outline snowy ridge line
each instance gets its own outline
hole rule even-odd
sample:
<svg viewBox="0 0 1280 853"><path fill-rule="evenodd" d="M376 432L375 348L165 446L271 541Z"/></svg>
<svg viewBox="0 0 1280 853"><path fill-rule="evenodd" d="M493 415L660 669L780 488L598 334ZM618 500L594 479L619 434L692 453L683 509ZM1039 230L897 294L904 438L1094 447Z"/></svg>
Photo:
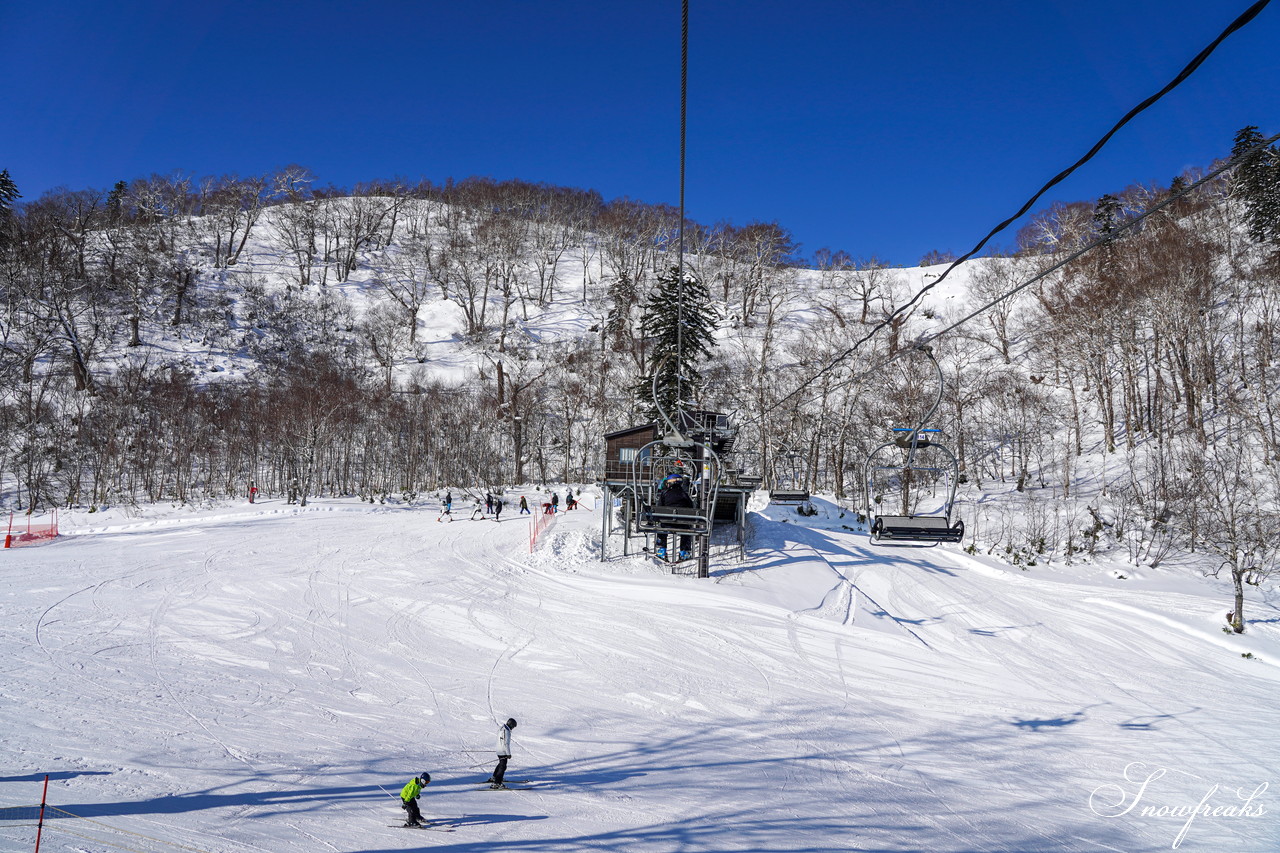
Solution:
<svg viewBox="0 0 1280 853"><path fill-rule="evenodd" d="M494 550L494 557L505 562L512 567L580 592L626 593L632 599L740 613L755 613L774 619L789 621L805 616L806 627L837 635L846 635L850 626L862 629L851 617L838 623L817 616L815 612L822 607L822 602L812 608L798 611L781 604L774 604L739 595L732 588L716 584L709 586L675 586L663 579L640 576L607 576L579 573L569 575L553 572L512 559ZM900 628L929 650L938 651L935 647L886 609L856 584L843 575L821 552L809 545L802 545L811 552L833 573L868 602L881 610ZM851 601L848 612L852 614L857 602ZM640 590L645 594L635 595Z"/></svg>
<svg viewBox="0 0 1280 853"><path fill-rule="evenodd" d="M578 573L570 575L555 573L496 554L495 556L514 567L565 587L581 591L588 587L604 592L610 591L631 593L642 591L650 594L636 597L651 601L688 605L697 600L700 606L744 612L756 612L772 616L794 613L787 608L725 593L726 587L698 586L687 585L675 586L662 580L643 577L606 576Z"/></svg>
<svg viewBox="0 0 1280 853"><path fill-rule="evenodd" d="M753 612L772 617L782 617L789 619L808 614L804 611L797 611L780 604L773 604L738 595L730 588L717 583L710 586L673 586L663 578L639 576L607 576L579 573L570 575L553 572L512 559L494 550L494 556L513 567L533 574L566 587L580 591L589 586L597 590L633 593L640 589L648 594L634 597L650 601L686 605L696 604L707 609L720 609L743 613ZM829 570L877 607L884 608L840 572L821 552L809 545L801 544L821 561ZM837 633L849 623L837 625L828 620L814 619L810 623L825 630ZM886 610L891 619L927 648L934 649L930 644Z"/></svg>
<svg viewBox="0 0 1280 853"><path fill-rule="evenodd" d="M1251 650L1237 643L1232 639L1241 635L1228 635L1216 636L1212 630L1200 629L1164 615L1129 604L1095 596L1082 599L1087 603L1100 604L1113 609L1148 619L1185 635L1242 655ZM1273 668L1280 666L1277 662L1263 657L1256 657L1252 660L1264 663ZM1270 677L1280 681L1280 675Z"/></svg>
<svg viewBox="0 0 1280 853"><path fill-rule="evenodd" d="M900 627L931 651L935 650L927 641L886 608L877 601L832 564L829 559L814 547L806 543L795 543L798 547L808 549L840 579L842 583L846 584L857 594L882 611ZM856 607L856 601L851 600L850 607L849 623L853 622L853 613ZM811 615L803 612L795 614L796 616Z"/></svg>
<svg viewBox="0 0 1280 853"><path fill-rule="evenodd" d="M987 564L962 553L949 552L954 560L958 563L962 563L965 567L976 574L1014 584L1028 584L1033 582L1030 578L1008 572ZM1043 583L1045 582L1062 583L1051 578L1037 578L1037 582ZM1069 586L1072 584L1063 584Z"/></svg>

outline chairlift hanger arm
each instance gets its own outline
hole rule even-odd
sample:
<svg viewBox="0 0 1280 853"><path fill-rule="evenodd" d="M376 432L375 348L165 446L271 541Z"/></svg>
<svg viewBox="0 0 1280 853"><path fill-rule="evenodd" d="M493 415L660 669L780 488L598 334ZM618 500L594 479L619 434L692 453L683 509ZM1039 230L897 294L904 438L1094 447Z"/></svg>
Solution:
<svg viewBox="0 0 1280 853"><path fill-rule="evenodd" d="M959 471L958 459L946 446L930 442L929 447L944 454L951 464L947 467L931 466L919 466L914 463L914 448L910 451L904 465L880 465L874 464L877 455L886 448L892 447L903 448L896 441L884 442L868 454L863 470L865 505L869 514L879 515L873 512L871 499L872 489L872 474L876 471L905 471L944 472L949 474L950 485L947 491L944 516L949 524L958 487Z"/></svg>

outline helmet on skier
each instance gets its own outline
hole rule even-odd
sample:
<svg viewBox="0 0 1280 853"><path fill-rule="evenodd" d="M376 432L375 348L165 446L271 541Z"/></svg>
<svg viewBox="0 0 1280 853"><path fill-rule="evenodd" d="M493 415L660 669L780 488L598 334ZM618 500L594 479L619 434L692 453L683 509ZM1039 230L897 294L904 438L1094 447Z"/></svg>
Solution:
<svg viewBox="0 0 1280 853"><path fill-rule="evenodd" d="M424 771L420 773L420 784L424 786L429 784L431 779L430 774Z"/></svg>
<svg viewBox="0 0 1280 853"><path fill-rule="evenodd" d="M509 718L506 722L506 727L510 729L514 729L517 725L517 721L513 718Z"/></svg>

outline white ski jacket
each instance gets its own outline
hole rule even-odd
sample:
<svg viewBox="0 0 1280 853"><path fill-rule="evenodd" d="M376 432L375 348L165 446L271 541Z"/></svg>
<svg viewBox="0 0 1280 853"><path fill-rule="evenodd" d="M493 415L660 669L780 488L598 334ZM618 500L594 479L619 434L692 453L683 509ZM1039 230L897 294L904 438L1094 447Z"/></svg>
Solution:
<svg viewBox="0 0 1280 853"><path fill-rule="evenodd" d="M511 745L510 747L511 731L504 723L499 729L497 743L497 753L498 757L511 757Z"/></svg>

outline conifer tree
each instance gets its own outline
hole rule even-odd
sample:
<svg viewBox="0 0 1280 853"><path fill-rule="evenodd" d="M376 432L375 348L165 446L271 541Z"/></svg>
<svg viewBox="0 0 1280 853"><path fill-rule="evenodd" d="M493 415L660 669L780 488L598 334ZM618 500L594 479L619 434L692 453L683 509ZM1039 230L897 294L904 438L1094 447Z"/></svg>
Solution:
<svg viewBox="0 0 1280 853"><path fill-rule="evenodd" d="M1256 126L1247 126L1236 133L1232 156L1241 158L1235 169L1234 190L1243 203L1250 235L1255 242L1280 244L1280 150L1263 144L1265 140Z"/></svg>
<svg viewBox="0 0 1280 853"><path fill-rule="evenodd" d="M643 332L650 349L650 365L656 373L657 403L673 419L681 398L687 400L696 395L702 378L697 366L708 358L715 345L714 332L719 318L706 286L687 269L682 278L678 267L673 266L658 276L657 285L646 302L643 318ZM637 381L635 392L642 409L655 419L659 412L654 400L655 374L651 372Z"/></svg>
<svg viewBox="0 0 1280 853"><path fill-rule="evenodd" d="M1121 210L1121 204L1115 196L1105 193L1096 204L1093 219L1094 225L1099 236L1105 237L1109 236L1115 231L1118 224L1118 216Z"/></svg>
<svg viewBox="0 0 1280 853"><path fill-rule="evenodd" d="M606 317L605 328L606 335L615 348L620 348L625 340L633 334L631 315L638 296L637 290L629 275L624 272L610 285L608 291L610 306Z"/></svg>
<svg viewBox="0 0 1280 853"><path fill-rule="evenodd" d="M10 230L9 226L12 216L14 203L21 196L7 169L0 171L0 254L6 250L10 240Z"/></svg>
<svg viewBox="0 0 1280 853"><path fill-rule="evenodd" d="M1114 245L1110 239L1117 228L1121 205L1115 195L1103 194L1096 204L1092 218L1094 230L1099 237L1108 240L1100 248L1098 255L1098 272L1101 278L1108 279L1115 274L1117 265Z"/></svg>
<svg viewBox="0 0 1280 853"><path fill-rule="evenodd" d="M108 219L111 223L116 223L121 220L124 210L124 204L128 189L128 184L124 181L118 181L114 186L108 197L106 204L106 208Z"/></svg>
<svg viewBox="0 0 1280 853"><path fill-rule="evenodd" d="M11 213L15 201L21 196L7 169L0 171L0 218Z"/></svg>

